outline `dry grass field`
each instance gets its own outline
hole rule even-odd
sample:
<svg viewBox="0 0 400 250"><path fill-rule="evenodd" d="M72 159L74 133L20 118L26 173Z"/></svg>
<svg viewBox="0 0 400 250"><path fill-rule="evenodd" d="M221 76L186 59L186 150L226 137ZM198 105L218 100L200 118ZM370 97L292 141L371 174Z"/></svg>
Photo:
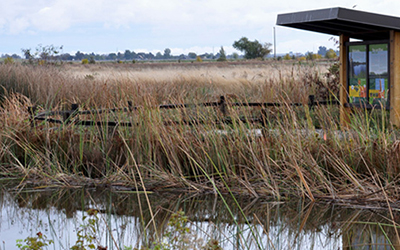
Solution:
<svg viewBox="0 0 400 250"><path fill-rule="evenodd" d="M338 84L333 74L326 75L331 64L316 62L305 63L293 62L256 61L243 63L129 64L96 64L92 65L66 64L58 66L0 65L0 83L3 88L0 125L1 160L0 172L2 176L23 178L23 183L50 185L120 185L143 189L159 190L176 189L202 193L212 192L238 194L256 197L273 197L280 200L286 197L299 196L314 200L330 200L353 203L371 202L380 206L398 206L395 202L400 193L398 186L400 150L397 130L387 123L387 113L376 110L367 112L354 110L350 127L339 134L338 106L319 106L311 109L307 106L291 107L290 102L307 103L309 94L315 94L317 99L327 95L334 99ZM70 123L55 125L48 122L29 123L27 106L38 105L38 113L47 110L62 110L77 102L81 109L126 107L129 100L141 109L128 113L108 113L83 117L80 119L128 121L136 125L131 127L81 127ZM158 104L216 102L222 94L230 100L244 102L280 102L284 107L268 109L268 120L265 125L244 123L242 118L257 115L255 110L229 109L230 125L212 121L208 117L219 119L219 114L212 110L192 110L190 115L185 111L165 112L153 107ZM199 126L189 126L182 124L174 126L164 126L167 120L183 118L194 115L205 123ZM316 133L316 127L325 134Z"/></svg>
<svg viewBox="0 0 400 250"><path fill-rule="evenodd" d="M279 97L298 102L307 100L308 94L312 92L310 78L318 77L323 78L329 64L325 63L312 65L304 63L300 64L296 62L283 63L269 62L257 62L255 63L143 63L131 64L98 64L92 65L68 64L57 67L48 67L2 66L0 73L1 84L8 90L18 90L28 96L33 103L42 104L68 102L75 102L96 105L115 105L130 99L139 105L143 103L143 98L145 97L155 103L167 103L181 101L189 102L200 101L214 101L222 95L234 95L243 101L273 101Z"/></svg>

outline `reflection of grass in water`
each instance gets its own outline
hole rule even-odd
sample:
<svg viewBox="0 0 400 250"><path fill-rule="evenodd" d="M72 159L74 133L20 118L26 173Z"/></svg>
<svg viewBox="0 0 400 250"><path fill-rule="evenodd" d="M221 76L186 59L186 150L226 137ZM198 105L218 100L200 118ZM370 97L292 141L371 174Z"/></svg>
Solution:
<svg viewBox="0 0 400 250"><path fill-rule="evenodd" d="M309 248L309 239L314 239L314 248L319 249L318 246L336 246L349 239L348 235L353 234L366 235L370 232L375 232L377 237L386 238L377 225L381 225L392 244L397 245L396 237L387 212L383 210L358 210L304 203L304 201L295 201L290 204L267 202L260 200L249 203L246 198L237 200L245 213L247 223L234 201L226 196L226 203L231 209L238 222L238 226L234 223L220 199L214 200L215 196L207 197L182 197L172 194L164 194L160 196L150 195L150 202L155 213L155 220L158 232L161 236L167 231L174 230L167 224L171 219L171 215L180 210L184 212L187 219L186 224L196 239L204 239L203 243L213 239L217 240L223 249L232 246L246 248L240 238L247 241L249 249L259 249L255 243L254 235L250 231L250 227L260 233L260 240L265 248L286 249ZM152 219L147 207L143 206L141 215L138 202L135 194L115 194L107 192L91 192L89 197L87 192L79 190L64 190L60 192L51 191L47 193L39 192L28 192L20 194L14 198L26 202L26 205L41 209L45 211L51 211L50 207L57 207L60 211L64 211L74 217L76 212L92 207L103 208L98 211L98 240L103 244L107 232L114 235L116 244L123 250L123 245L137 247L144 246L150 247L153 242L158 242L155 237L154 228L148 227ZM138 246L134 243L129 243L130 235L141 236L138 242ZM81 225L80 217L75 217L77 228ZM323 235L328 235L332 238L318 240ZM133 216L136 226L131 224L130 216ZM145 198L141 195L141 204L145 204ZM359 238L368 243L366 238ZM115 244L109 240L110 245ZM57 234L61 231L56 229ZM399 213L395 213L396 218ZM138 222L144 220L142 224Z"/></svg>

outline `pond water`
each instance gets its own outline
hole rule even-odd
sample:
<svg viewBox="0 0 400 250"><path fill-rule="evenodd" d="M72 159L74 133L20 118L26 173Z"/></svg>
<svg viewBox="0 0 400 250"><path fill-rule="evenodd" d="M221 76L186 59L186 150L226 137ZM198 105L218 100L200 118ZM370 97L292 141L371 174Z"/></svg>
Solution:
<svg viewBox="0 0 400 250"><path fill-rule="evenodd" d="M224 249L399 249L400 245L389 214L387 210L357 209L308 203L302 200L286 202L278 202L263 200L249 200L244 198L220 197L215 195L195 196L167 193L146 195L125 190L67 189L27 189L4 188L0 192L0 249L18 249L15 242L30 237L36 238L39 231L48 239L55 241L46 249L70 249L77 241L80 234L86 245L93 243L96 247L100 245L109 249L132 249L153 244L161 245L160 240L171 249L180 249L177 245L191 246L183 249L198 249L212 243ZM188 220L186 224L183 217L174 217L170 214L181 210ZM400 213L394 211L395 220L400 217ZM97 211L96 215L90 215L90 211Z"/></svg>

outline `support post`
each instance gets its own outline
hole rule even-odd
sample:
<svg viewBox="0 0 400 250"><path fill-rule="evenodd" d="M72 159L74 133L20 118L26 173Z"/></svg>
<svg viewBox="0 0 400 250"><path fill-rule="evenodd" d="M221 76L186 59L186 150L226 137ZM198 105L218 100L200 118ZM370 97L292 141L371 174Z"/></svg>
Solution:
<svg viewBox="0 0 400 250"><path fill-rule="evenodd" d="M79 104L71 104L71 111L72 109L71 119L74 118L75 118L75 119L74 123L77 124L79 123L79 114L78 112L79 108Z"/></svg>
<svg viewBox="0 0 400 250"><path fill-rule="evenodd" d="M227 106L225 96L220 96L219 106L220 110L224 117L225 116L227 115Z"/></svg>
<svg viewBox="0 0 400 250"><path fill-rule="evenodd" d="M390 87L389 91L390 99L390 121L393 126L400 128L400 32L391 30L390 33Z"/></svg>
<svg viewBox="0 0 400 250"><path fill-rule="evenodd" d="M350 108L345 106L348 102L348 93L347 70L347 51L345 43L349 41L349 37L342 34L341 33L339 43L340 41L340 97L340 119L341 127L342 129L347 128L349 127L350 119Z"/></svg>

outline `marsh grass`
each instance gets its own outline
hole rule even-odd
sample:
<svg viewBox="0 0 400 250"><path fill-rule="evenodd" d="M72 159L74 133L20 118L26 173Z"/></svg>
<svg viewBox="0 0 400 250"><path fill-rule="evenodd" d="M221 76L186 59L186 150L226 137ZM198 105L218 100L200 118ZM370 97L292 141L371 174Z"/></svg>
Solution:
<svg viewBox="0 0 400 250"><path fill-rule="evenodd" d="M338 106L294 107L289 104L293 102L307 103L309 94L315 94L319 87L307 78L324 82L324 74L317 66L274 64L270 63L254 68L243 67L184 69L180 68L154 69L125 69L121 72L113 68L84 68L81 73L72 74L75 68L5 65L0 65L0 81L5 91L0 112L1 118L1 174L9 176L22 176L24 180L39 184L53 183L59 185L117 185L132 186L139 190L182 190L200 193L214 193L283 199L300 196L312 200L332 200L346 202L371 203L387 207L387 200L393 203L398 195L400 144L396 130L388 123L388 114L379 110L365 111L356 110L352 116L350 129L339 131ZM126 113L118 112L79 116L81 120L132 122L136 126L128 127L82 127L69 123L58 126L44 122L37 122L31 127L27 106L38 105L39 111L63 109L73 103L79 103L81 109L126 107L129 100L140 109ZM260 108L229 107L225 118L218 109L200 107L183 110L159 110L156 105L171 103L197 103L215 101L224 94L230 102L279 102L284 106L267 109L266 125L244 123L239 120L261 115ZM180 124L165 127L165 122L197 118L203 125L191 126ZM84 77L86 70L105 71L102 76L98 73L91 78ZM227 117L233 122L227 124L220 122ZM113 70L117 71L107 79L106 74ZM208 77L202 76L199 72L206 72Z"/></svg>

